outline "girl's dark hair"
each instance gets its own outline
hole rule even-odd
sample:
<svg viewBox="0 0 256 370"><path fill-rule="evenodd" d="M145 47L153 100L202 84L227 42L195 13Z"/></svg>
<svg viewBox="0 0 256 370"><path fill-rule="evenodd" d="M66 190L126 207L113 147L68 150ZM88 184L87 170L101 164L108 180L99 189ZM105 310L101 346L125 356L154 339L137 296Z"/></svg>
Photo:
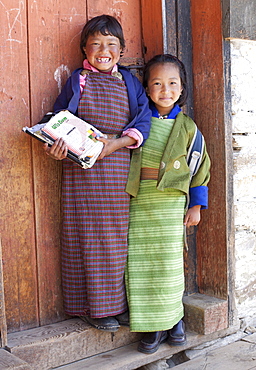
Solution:
<svg viewBox="0 0 256 370"><path fill-rule="evenodd" d="M82 53L85 57L86 55L83 49L86 45L87 40L90 35L93 35L98 32L105 36L110 35L117 37L119 39L122 51L125 47L125 42L122 27L118 20L112 16L103 14L104 15L97 16L91 19L87 22L83 28L81 35L80 42L80 48L82 52Z"/></svg>
<svg viewBox="0 0 256 370"><path fill-rule="evenodd" d="M187 80L185 67L183 63L176 57L170 54L161 54L154 56L152 59L147 62L144 68L143 82L143 86L146 88L148 85L148 81L150 74L151 67L157 64L161 64L168 63L174 64L178 68L181 81L182 91L182 92L177 102L176 102L179 106L183 106L186 102L188 94L187 87Z"/></svg>

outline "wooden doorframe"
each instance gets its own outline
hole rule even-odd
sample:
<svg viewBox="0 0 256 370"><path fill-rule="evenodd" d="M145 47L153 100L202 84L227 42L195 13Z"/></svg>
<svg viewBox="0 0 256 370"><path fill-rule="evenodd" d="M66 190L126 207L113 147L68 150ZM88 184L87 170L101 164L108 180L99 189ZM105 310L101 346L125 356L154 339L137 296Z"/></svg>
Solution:
<svg viewBox="0 0 256 370"><path fill-rule="evenodd" d="M14 0L8 0L8 11L1 12L4 40L2 59L6 88L1 93L2 114L5 121L2 154L2 213L3 225L2 236L7 322L11 332L58 321L64 318L61 296L59 233L60 213L59 205L61 165L42 155L41 144L31 141L20 131L23 126L36 123L51 106L58 92L58 85L53 76L57 71L61 80L66 79L66 65L71 70L75 68L80 54L78 40L81 27L87 17L106 10L105 3L87 1L88 13L86 7L80 7L80 2L66 2L57 12L47 11L46 2L34 7L17 8ZM132 36L128 45L129 55L136 55L136 63L140 63L141 53L135 51L141 44L137 37L140 27L140 13L145 61L163 51L177 54L186 64L190 84L196 87L186 107L188 114L194 118L205 135L212 160L212 177L209 188L209 210L203 212L203 218L197 237L198 270L190 268L198 278L195 286L188 289L219 298L229 302L229 313L234 311L233 286L234 257L233 232L232 153L230 123L228 115L226 92L228 77L228 68L224 68L221 4L221 0L176 0L140 0L135 5L130 3L130 13L120 8L117 13L131 29ZM15 60L19 60L19 70L24 71L14 85L10 83L10 66L15 65ZM191 252L195 253L195 233L190 233ZM82 11L69 17L70 6ZM23 24L27 24L37 32L24 32ZM9 14L17 26L9 28ZM190 256L191 264L195 264L195 258ZM131 19L128 14L137 15ZM228 47L225 56L228 61ZM12 155L7 155L12 147Z"/></svg>
<svg viewBox="0 0 256 370"><path fill-rule="evenodd" d="M198 270L197 268L199 292L224 299L228 302L228 314L229 326L236 325L236 309L234 293L235 257L235 235L233 206L234 202L233 185L233 160L230 79L230 60L229 47L224 39L227 16L230 20L230 9L225 9L226 5L220 0L190 0L191 8L191 25L192 43L194 116L197 123L204 133L212 163L211 176L209 187L209 210L203 214L202 221L198 236L197 251Z"/></svg>

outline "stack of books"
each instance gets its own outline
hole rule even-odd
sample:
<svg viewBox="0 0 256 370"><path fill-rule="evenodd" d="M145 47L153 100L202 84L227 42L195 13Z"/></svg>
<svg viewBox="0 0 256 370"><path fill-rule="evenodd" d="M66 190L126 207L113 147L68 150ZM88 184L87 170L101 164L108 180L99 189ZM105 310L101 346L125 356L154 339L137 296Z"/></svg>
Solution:
<svg viewBox="0 0 256 370"><path fill-rule="evenodd" d="M92 167L97 159L103 148L103 143L97 140L98 137L105 137L105 135L103 134L92 125L74 115L67 110L63 110L55 115L46 123L39 123L31 127L23 127L22 131L51 146L57 138L63 138L67 144L68 150L67 157L85 169Z"/></svg>

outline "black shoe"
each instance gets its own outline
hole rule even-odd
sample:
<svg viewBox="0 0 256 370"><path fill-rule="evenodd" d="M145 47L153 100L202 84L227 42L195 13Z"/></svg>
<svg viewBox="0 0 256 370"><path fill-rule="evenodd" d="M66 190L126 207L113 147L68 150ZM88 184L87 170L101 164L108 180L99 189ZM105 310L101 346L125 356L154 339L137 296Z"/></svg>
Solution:
<svg viewBox="0 0 256 370"><path fill-rule="evenodd" d="M169 336L168 339L168 344L173 346L184 345L186 342L185 326L183 320L180 320L173 328L168 331Z"/></svg>
<svg viewBox="0 0 256 370"><path fill-rule="evenodd" d="M98 329L99 330L114 332L116 332L119 328L120 326L117 320L113 317L95 318L91 318L87 316L80 316L80 317L82 320L87 322L92 326Z"/></svg>
<svg viewBox="0 0 256 370"><path fill-rule="evenodd" d="M167 331L159 331L155 332L149 332L145 334L143 338L140 342L138 347L138 351L149 354L151 354L157 351L161 343L165 341L167 338Z"/></svg>
<svg viewBox="0 0 256 370"><path fill-rule="evenodd" d="M119 323L119 324L123 326L128 326L128 328L130 324L129 323L129 311L127 311L123 313L115 316L115 317Z"/></svg>

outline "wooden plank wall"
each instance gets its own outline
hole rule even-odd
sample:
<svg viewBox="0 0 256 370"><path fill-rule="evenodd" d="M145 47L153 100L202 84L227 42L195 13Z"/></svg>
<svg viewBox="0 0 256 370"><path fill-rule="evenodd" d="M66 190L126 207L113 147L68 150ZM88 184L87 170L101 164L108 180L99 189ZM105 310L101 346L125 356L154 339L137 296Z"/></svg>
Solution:
<svg viewBox="0 0 256 370"><path fill-rule="evenodd" d="M42 118L45 113L51 110L56 97L71 71L81 65L81 55L79 47L80 31L87 18L86 7L81 6L81 0L70 0L60 3L47 0L43 2L35 2L30 0L28 12L29 75L31 98L31 123L35 123ZM64 318L62 303L60 266L60 231L61 223L60 204L61 182L61 163L51 159L44 154L41 143L32 139L32 171L31 175L34 183L36 245L36 259L38 278L38 300L39 324L43 325L60 320Z"/></svg>
<svg viewBox="0 0 256 370"><path fill-rule="evenodd" d="M222 19L221 2L214 0L191 0L191 14L193 49L194 106L195 120L204 133L209 153L212 161L211 178L209 186L209 209L202 212L202 220L199 227L197 251L198 269L198 283L200 292L206 294L225 299L228 291L227 282L227 242L226 238L227 232L226 175L225 123L224 114L224 83L222 39Z"/></svg>
<svg viewBox="0 0 256 370"><path fill-rule="evenodd" d="M0 121L1 127L0 164L1 172L0 185L1 239L3 251L3 265L8 331L15 331L59 321L65 317L62 306L60 267L60 191L61 163L52 160L43 154L42 145L21 132L22 126L35 124L47 111L52 110L52 104L71 71L82 64L79 43L81 29L88 18L104 13L116 16L123 26L126 40L125 65L131 61L140 62L145 51L145 62L154 55L163 52L162 1L134 0L130 2L120 2L97 0L84 2L80 0L52 1L31 1L6 0L0 3L1 38L0 63L2 82L0 89ZM227 293L226 209L226 183L224 123L224 91L220 1L210 0L190 0L193 44L193 72L195 120L204 133L212 160L212 177L209 189L209 210L204 212L198 235L198 280L200 292L226 299ZM170 0L166 13L170 21L167 34L168 51L176 53L184 59L188 54L183 45L177 43L176 32L185 40L187 36L181 23L187 22L189 16L177 5L185 3ZM177 15L178 26L175 19Z"/></svg>
<svg viewBox="0 0 256 370"><path fill-rule="evenodd" d="M193 118L193 93L192 70L192 54L191 35L190 12L190 0L165 0L165 21L164 19L165 28L164 33L166 38L165 43L165 52L177 56L184 64L186 69L187 75L188 88L189 92L186 106L183 107L183 112L187 114Z"/></svg>
<svg viewBox="0 0 256 370"><path fill-rule="evenodd" d="M1 187L0 209L1 215L1 229L7 322L9 332L25 329L59 321L65 318L62 306L60 263L60 231L61 213L60 209L61 175L61 163L48 158L43 152L42 145L20 131L23 126L35 124L48 111L52 109L53 103L70 72L81 65L82 58L79 47L80 32L87 19L103 13L116 16L123 26L126 42L125 58L142 59L141 24L141 16L140 1L124 2L109 1L97 0L84 2L80 0L52 1L39 1L29 0L25 3L17 0L7 0L0 3L1 10L0 14L2 43L0 50L0 62L2 81L0 89L1 133L0 161L1 175L0 183Z"/></svg>
<svg viewBox="0 0 256 370"><path fill-rule="evenodd" d="M118 2L114 0L108 1L106 7L106 1L100 0L87 0L88 17L91 18L100 14L108 14L112 15L117 18L122 25L125 39L126 43L126 47L124 53L124 58L142 58L142 51L141 28L141 8L139 0L126 1L122 1Z"/></svg>
<svg viewBox="0 0 256 370"><path fill-rule="evenodd" d="M142 8L141 17L142 15L142 30L143 46L143 50L145 58L145 63L155 55L163 53L164 48L163 41L163 30L162 7L162 1L158 0L151 1L145 0L141 0Z"/></svg>
<svg viewBox="0 0 256 370"><path fill-rule="evenodd" d="M31 148L29 140L21 132L22 126L30 122L29 68L27 56L28 46L26 27L27 22L26 5L23 1L12 0L0 3L1 42L0 53L1 76L0 99L1 123L1 144L0 148L1 178L0 182L1 190L0 208L1 216L1 234L3 253L4 283L8 324L10 328L25 328L38 323L38 315L37 304L38 300L36 255L35 244L35 219L33 185L33 180L31 174Z"/></svg>

